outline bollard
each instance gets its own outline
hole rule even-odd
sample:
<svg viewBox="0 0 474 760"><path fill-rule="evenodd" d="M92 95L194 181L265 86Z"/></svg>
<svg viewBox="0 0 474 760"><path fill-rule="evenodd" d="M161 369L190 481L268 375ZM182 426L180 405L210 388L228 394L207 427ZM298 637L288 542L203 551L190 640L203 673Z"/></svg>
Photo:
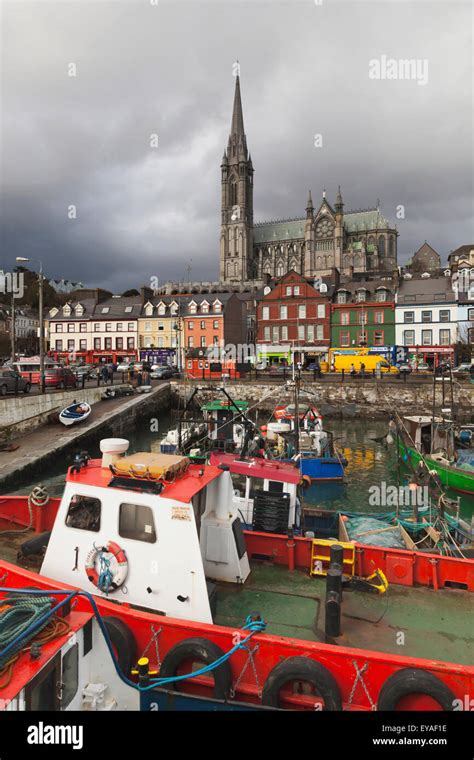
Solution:
<svg viewBox="0 0 474 760"><path fill-rule="evenodd" d="M137 666L138 664L138 680L140 686L147 686L149 683L149 661L147 657L143 657L138 660Z"/></svg>
<svg viewBox="0 0 474 760"><path fill-rule="evenodd" d="M344 382L344 376L345 372L344 368L342 368L341 373L341 382Z"/></svg>
<svg viewBox="0 0 474 760"><path fill-rule="evenodd" d="M342 573L343 567L343 553L344 551L342 546L338 544L333 544L330 548L330 568L335 567L340 567Z"/></svg>
<svg viewBox="0 0 474 760"><path fill-rule="evenodd" d="M288 538L287 542L288 554L288 569L293 572L295 568L295 551L296 543L295 545L293 530L288 528Z"/></svg>

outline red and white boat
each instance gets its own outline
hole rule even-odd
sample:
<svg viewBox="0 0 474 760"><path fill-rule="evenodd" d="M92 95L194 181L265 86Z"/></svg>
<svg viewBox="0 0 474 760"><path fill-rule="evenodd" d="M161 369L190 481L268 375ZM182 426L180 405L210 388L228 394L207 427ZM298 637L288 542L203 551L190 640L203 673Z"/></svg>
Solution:
<svg viewBox="0 0 474 760"><path fill-rule="evenodd" d="M474 585L472 562L426 555L427 569L414 552L355 546L356 570L362 576L380 566L383 553L387 576L404 585L391 585L385 594L343 591L341 635L330 639L325 626L328 599L324 574L314 573L315 545L311 539L253 531L243 531L228 465L193 465L185 457L145 454L125 456L128 442L114 439L101 442L102 459L77 462L68 472L62 499L34 505L25 497L0 498L0 527L24 526L51 533L39 573L32 557L17 557L21 536L0 537L0 555L12 561L0 560L3 588L82 589L94 594L100 614L118 619L123 635L116 645L131 665L146 653L150 671L167 678L191 673L193 663L206 663L210 671L181 681L180 691L205 700L220 699L227 705L266 706L308 710L456 709L474 696L474 671L466 642L472 641L465 615L471 598L467 591L446 591L447 579L460 578L472 592ZM237 647L246 635L244 625L249 615L256 619L255 609L267 623L266 631L254 632L246 647ZM74 609L77 614L90 614L90 601L77 595ZM406 647L399 647L392 632L399 627L405 632ZM278 468L271 464L254 465L268 467L264 474L277 481ZM231 650L233 654L215 668L211 664ZM422 627L437 619L429 637ZM449 615L441 623L443 604L449 604ZM436 561L436 585L430 562Z"/></svg>

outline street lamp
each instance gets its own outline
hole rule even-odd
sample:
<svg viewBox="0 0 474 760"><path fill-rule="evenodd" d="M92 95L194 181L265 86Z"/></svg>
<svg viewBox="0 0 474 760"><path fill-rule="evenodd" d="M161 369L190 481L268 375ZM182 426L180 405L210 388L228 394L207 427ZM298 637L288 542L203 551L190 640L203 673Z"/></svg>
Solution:
<svg viewBox="0 0 474 760"><path fill-rule="evenodd" d="M34 259L28 257L16 256L16 262L34 262L39 264L38 280L39 300L39 318L40 326L39 345L40 367L40 392L44 394L44 329L43 306L43 269L42 260Z"/></svg>

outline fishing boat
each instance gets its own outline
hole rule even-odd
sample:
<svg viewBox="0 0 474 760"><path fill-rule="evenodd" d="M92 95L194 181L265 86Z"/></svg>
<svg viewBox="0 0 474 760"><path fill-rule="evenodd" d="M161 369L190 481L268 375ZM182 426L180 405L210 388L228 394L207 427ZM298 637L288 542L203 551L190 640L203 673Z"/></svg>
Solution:
<svg viewBox="0 0 474 760"><path fill-rule="evenodd" d="M424 565L407 550L384 548L385 567L400 583L384 580L385 570L377 568L377 580L358 578L361 560L357 545L342 546L337 539L316 543L310 537L242 529L242 522L233 501L234 489L229 468L191 462L186 457L145 453L127 454L127 442L101 441L102 460L85 457L68 470L63 497L54 507L51 499L39 507L22 497L1 497L0 526L11 530L0 536L0 570L5 587L33 587L57 592L80 589L93 595L100 615L120 620L123 648L134 664L127 663L127 677L139 669L142 654L148 658L146 678L160 677L157 687L199 697L240 709L238 705L306 710L456 709L457 701L474 698L473 631L465 612L470 602L468 590L452 592L446 582L458 572L468 574L469 560L423 554ZM43 560L17 553L28 532L12 533L12 523L32 527L37 517L51 533ZM90 600L77 594L74 609L78 614L90 610ZM406 643L401 652L392 631L404 630ZM402 573L414 567L417 578L412 582ZM381 552L379 548L366 546L363 552ZM375 561L366 560L373 575ZM178 685L174 679L182 673L185 677ZM417 577L425 573L423 586Z"/></svg>
<svg viewBox="0 0 474 760"><path fill-rule="evenodd" d="M81 422L87 419L91 412L91 406L85 402L78 402L74 401L73 403L61 411L59 415L59 420L63 425L68 426Z"/></svg>
<svg viewBox="0 0 474 760"><path fill-rule="evenodd" d="M398 450L403 461L408 465L416 470L421 477L425 474L438 477L443 486L470 495L474 494L474 455L472 449L457 448L455 444L453 422L440 416L421 415L419 416L407 416L400 420L397 426L397 432Z"/></svg>

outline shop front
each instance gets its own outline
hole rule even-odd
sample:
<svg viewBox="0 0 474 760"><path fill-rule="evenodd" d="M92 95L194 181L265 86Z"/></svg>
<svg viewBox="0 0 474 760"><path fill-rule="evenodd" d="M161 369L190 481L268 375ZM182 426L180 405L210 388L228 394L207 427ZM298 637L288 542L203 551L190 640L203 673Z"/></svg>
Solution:
<svg viewBox="0 0 474 760"><path fill-rule="evenodd" d="M176 364L176 348L148 348L140 350L140 360L148 362L149 364L166 365L172 366Z"/></svg>
<svg viewBox="0 0 474 760"><path fill-rule="evenodd" d="M420 364L426 364L431 369L436 368L442 362L448 362L454 367L454 348L450 346L411 346L408 348L409 356L408 362L416 370Z"/></svg>

